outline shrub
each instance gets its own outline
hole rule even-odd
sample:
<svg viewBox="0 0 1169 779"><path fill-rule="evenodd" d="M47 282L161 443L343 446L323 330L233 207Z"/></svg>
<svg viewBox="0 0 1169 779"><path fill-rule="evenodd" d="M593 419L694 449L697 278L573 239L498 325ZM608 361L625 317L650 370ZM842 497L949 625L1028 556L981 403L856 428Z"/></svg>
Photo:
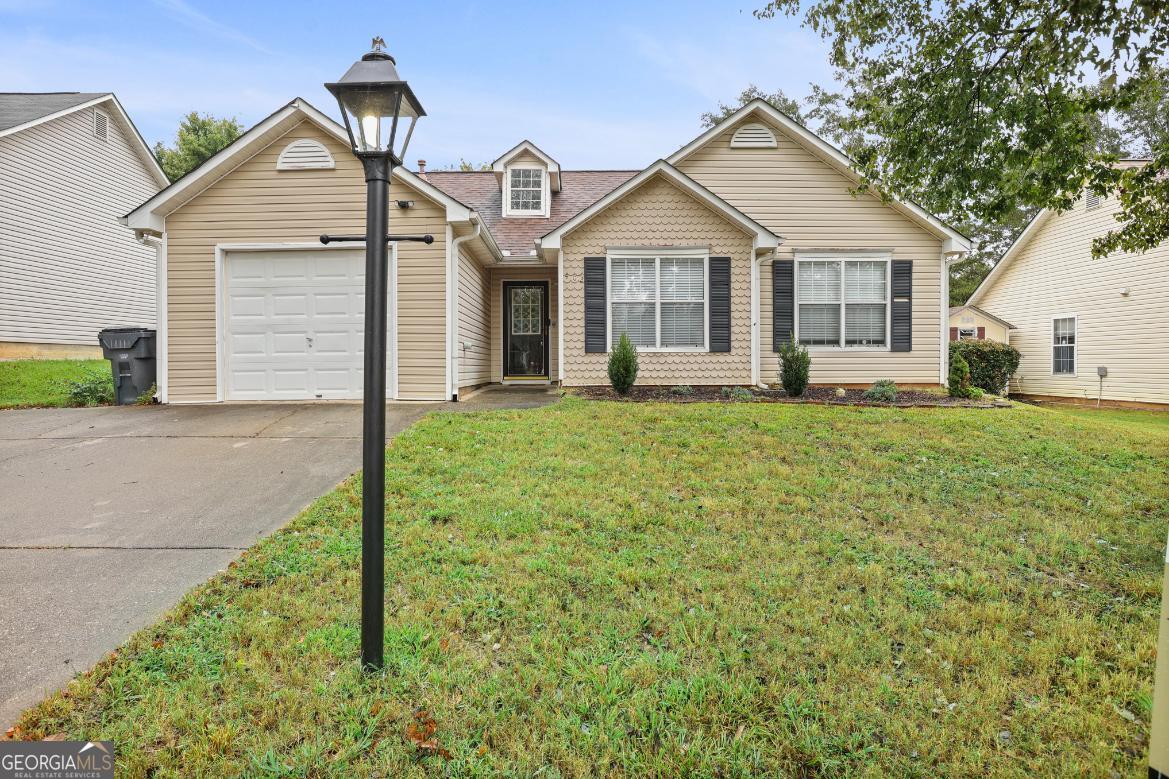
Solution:
<svg viewBox="0 0 1169 779"><path fill-rule="evenodd" d="M87 407L112 404L114 400L114 388L112 375L107 372L95 372L87 373L78 379L66 382L66 391L70 405Z"/></svg>
<svg viewBox="0 0 1169 779"><path fill-rule="evenodd" d="M948 392L951 397L968 398L972 396L971 388L970 369L968 364L961 353L954 353L950 360L948 379Z"/></svg>
<svg viewBox="0 0 1169 779"><path fill-rule="evenodd" d="M883 379L877 381L868 389L863 393L863 397L867 400L875 402L892 403L896 401L897 397L897 388L895 382L891 380Z"/></svg>
<svg viewBox="0 0 1169 779"><path fill-rule="evenodd" d="M994 341L984 340L950 341L949 348L951 362L956 354L961 355L969 367L971 384L989 393L996 394L1002 393L1010 378L1018 368L1021 354L1014 347Z"/></svg>
<svg viewBox="0 0 1169 779"><path fill-rule="evenodd" d="M800 397L806 389L809 381L810 356L806 348L796 342L792 339L780 345L779 351L780 367L780 381L788 397Z"/></svg>
<svg viewBox="0 0 1169 779"><path fill-rule="evenodd" d="M750 401L754 399L754 394L748 389L744 387L728 387L724 386L721 390L723 397L735 401Z"/></svg>
<svg viewBox="0 0 1169 779"><path fill-rule="evenodd" d="M684 396L691 396L694 392L693 388L689 385L676 385L670 389L670 392L675 395Z"/></svg>
<svg viewBox="0 0 1169 779"><path fill-rule="evenodd" d="M639 367L636 349L626 334L622 333L617 345L610 354L608 362L608 375L613 388L619 395L626 395L635 383Z"/></svg>
<svg viewBox="0 0 1169 779"><path fill-rule="evenodd" d="M154 383L141 395L137 398L136 403L138 405L151 405L155 402L154 398L158 391L156 382Z"/></svg>
<svg viewBox="0 0 1169 779"><path fill-rule="evenodd" d="M970 389L970 393L969 398L976 400L982 400L987 393L979 387L971 385Z"/></svg>

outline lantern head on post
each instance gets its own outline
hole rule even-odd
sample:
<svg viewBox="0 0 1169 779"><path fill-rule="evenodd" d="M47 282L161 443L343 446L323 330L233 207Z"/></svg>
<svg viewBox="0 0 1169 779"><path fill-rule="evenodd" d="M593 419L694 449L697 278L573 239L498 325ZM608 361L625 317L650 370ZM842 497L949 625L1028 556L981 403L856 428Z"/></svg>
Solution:
<svg viewBox="0 0 1169 779"><path fill-rule="evenodd" d="M383 38L377 37L372 40L372 49L353 65L338 82L324 84L326 88L337 98L354 153L357 157L388 159L394 167L402 165L409 140L418 117L426 114L407 82L398 75L393 57L384 50L385 44Z"/></svg>

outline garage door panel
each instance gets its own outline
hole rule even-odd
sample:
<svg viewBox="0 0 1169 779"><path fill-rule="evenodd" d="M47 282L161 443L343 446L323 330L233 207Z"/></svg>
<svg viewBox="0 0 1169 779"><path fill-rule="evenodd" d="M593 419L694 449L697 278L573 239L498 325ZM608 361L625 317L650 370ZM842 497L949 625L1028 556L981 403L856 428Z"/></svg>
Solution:
<svg viewBox="0 0 1169 779"><path fill-rule="evenodd" d="M230 399L278 399L361 398L362 390L364 295L364 251L297 251L229 254L225 260L228 309L226 320L226 396Z"/></svg>

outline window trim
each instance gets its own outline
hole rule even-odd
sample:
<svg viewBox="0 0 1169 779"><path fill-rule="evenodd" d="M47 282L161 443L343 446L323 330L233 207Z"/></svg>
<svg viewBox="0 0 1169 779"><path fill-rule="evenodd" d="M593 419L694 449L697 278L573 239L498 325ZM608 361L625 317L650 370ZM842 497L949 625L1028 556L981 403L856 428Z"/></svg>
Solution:
<svg viewBox="0 0 1169 779"><path fill-rule="evenodd" d="M505 166L504 175L503 209L505 217L538 218L546 218L549 214L549 177L546 167L534 164L518 164ZM537 171L541 176L541 208L532 210L516 209L511 206L511 172L520 170Z"/></svg>
<svg viewBox="0 0 1169 779"><path fill-rule="evenodd" d="M793 335L795 343L799 344L799 263L805 261L879 261L885 263L885 282L886 286L885 309L885 344L877 346L844 345L846 326L846 301L844 291L844 273L841 267L840 324L840 340L838 345L806 345L805 347L810 353L873 352L892 352L891 314L893 298L892 289L892 253L885 251L875 251L858 250L834 252L797 252L794 257L793 276Z"/></svg>
<svg viewBox="0 0 1169 779"><path fill-rule="evenodd" d="M702 347L636 347L638 353L710 353L710 289L709 270L710 248L663 247L651 248L609 249L606 254L606 353L611 353L613 348L612 329L612 309L614 301L612 291L612 260L617 259L646 259L651 258L655 260L655 331L657 344L661 342L661 303L660 282L661 260L665 258L683 258L690 259L701 258L703 262L703 336L704 342Z"/></svg>
<svg viewBox="0 0 1169 779"><path fill-rule="evenodd" d="M957 330L957 341L968 340L978 340L977 333L977 327L962 327L960 326L956 328ZM968 333L970 334L964 338L963 333Z"/></svg>
<svg viewBox="0 0 1169 779"><path fill-rule="evenodd" d="M1049 343L1051 349L1049 365L1051 375L1056 378L1077 378L1079 363L1079 330L1078 315L1074 314L1062 314L1051 317L1051 326L1049 331L1052 339ZM1073 370L1069 372L1056 372L1054 364L1055 354L1055 322L1070 318L1073 322L1073 334L1074 342L1069 346L1072 346L1072 358Z"/></svg>

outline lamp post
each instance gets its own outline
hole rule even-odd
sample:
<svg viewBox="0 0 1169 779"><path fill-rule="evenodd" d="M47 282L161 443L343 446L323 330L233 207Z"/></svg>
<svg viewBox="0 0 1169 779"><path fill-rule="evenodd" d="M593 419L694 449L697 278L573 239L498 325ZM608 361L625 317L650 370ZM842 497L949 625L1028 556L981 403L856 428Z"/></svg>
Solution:
<svg viewBox="0 0 1169 779"><path fill-rule="evenodd" d="M324 86L337 98L354 154L362 161L367 187L366 236L321 236L322 243L341 241L364 241L366 247L364 337L362 529L361 664L366 670L380 670L383 665L384 613L384 503L387 289L387 244L391 241L419 241L432 244L433 236L388 236L388 190L393 168L401 165L414 125L425 113L406 81L398 77L395 60L384 50L384 39L374 37L371 50L353 65L339 81ZM409 122L399 145L399 125Z"/></svg>

